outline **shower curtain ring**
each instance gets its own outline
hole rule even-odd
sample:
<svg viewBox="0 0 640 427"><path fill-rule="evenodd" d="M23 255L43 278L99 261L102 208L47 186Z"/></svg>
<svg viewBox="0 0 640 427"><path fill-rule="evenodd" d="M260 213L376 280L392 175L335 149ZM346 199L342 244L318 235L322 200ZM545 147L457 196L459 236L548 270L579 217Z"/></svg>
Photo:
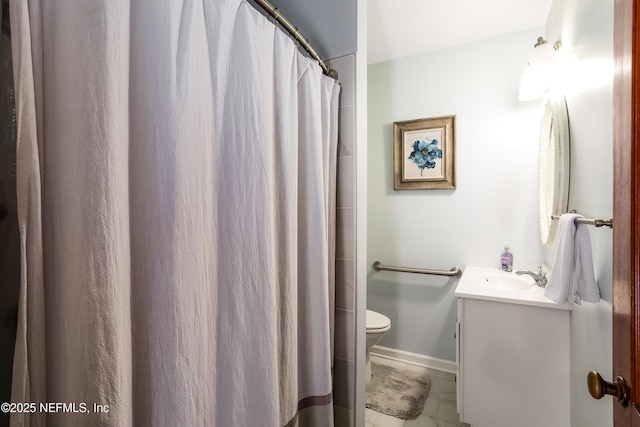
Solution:
<svg viewBox="0 0 640 427"><path fill-rule="evenodd" d="M295 45L297 49L300 49L302 45L300 40L302 38L299 31L297 27L294 27L295 31L295 36L293 40Z"/></svg>

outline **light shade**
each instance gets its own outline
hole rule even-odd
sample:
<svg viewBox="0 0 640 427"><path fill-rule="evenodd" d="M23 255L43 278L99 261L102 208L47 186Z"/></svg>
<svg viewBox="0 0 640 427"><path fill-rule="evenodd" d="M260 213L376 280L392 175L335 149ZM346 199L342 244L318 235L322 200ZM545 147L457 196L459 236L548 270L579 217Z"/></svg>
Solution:
<svg viewBox="0 0 640 427"><path fill-rule="evenodd" d="M520 101L527 101L539 98L545 95L551 86L554 77L557 64L557 60L554 48L545 40L541 37L539 37L530 55L529 62L523 73L520 89L519 98Z"/></svg>

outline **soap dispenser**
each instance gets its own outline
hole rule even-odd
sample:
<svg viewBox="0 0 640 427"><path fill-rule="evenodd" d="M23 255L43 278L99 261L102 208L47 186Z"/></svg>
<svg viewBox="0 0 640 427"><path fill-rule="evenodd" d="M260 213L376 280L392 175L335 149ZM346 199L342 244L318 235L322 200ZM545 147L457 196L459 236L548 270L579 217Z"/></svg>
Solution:
<svg viewBox="0 0 640 427"><path fill-rule="evenodd" d="M506 242L504 247L504 251L501 256L501 268L503 271L512 272L513 264L513 254L509 251L510 247L508 242Z"/></svg>

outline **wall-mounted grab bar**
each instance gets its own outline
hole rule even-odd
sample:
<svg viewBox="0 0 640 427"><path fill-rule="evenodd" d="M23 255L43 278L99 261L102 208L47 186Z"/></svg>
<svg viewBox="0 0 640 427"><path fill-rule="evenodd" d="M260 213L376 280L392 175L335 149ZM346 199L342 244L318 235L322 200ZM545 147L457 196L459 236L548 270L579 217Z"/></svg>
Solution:
<svg viewBox="0 0 640 427"><path fill-rule="evenodd" d="M377 271L384 270L389 271L404 272L413 273L434 275L449 276L459 276L462 272L459 268L455 267L448 271L444 270L422 269L406 267L389 266L381 264L378 260L373 263L373 268Z"/></svg>
<svg viewBox="0 0 640 427"><path fill-rule="evenodd" d="M613 229L613 217L606 220L602 219L594 219L580 218L576 218L574 222L582 224L593 225L596 227L601 227L606 226ZM561 217L557 215L552 215L550 219L557 220Z"/></svg>

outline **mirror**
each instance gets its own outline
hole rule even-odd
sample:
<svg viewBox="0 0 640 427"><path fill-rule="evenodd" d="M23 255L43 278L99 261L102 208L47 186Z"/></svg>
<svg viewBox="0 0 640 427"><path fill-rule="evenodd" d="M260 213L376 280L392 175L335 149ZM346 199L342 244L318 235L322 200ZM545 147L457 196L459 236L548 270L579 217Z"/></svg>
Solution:
<svg viewBox="0 0 640 427"><path fill-rule="evenodd" d="M567 212L568 205L570 170L570 140L568 114L565 100L562 95L550 95L546 98L542 118L539 141L538 178L538 191L539 227L541 242L546 248L554 248L559 220L553 220L551 215L560 215Z"/></svg>

